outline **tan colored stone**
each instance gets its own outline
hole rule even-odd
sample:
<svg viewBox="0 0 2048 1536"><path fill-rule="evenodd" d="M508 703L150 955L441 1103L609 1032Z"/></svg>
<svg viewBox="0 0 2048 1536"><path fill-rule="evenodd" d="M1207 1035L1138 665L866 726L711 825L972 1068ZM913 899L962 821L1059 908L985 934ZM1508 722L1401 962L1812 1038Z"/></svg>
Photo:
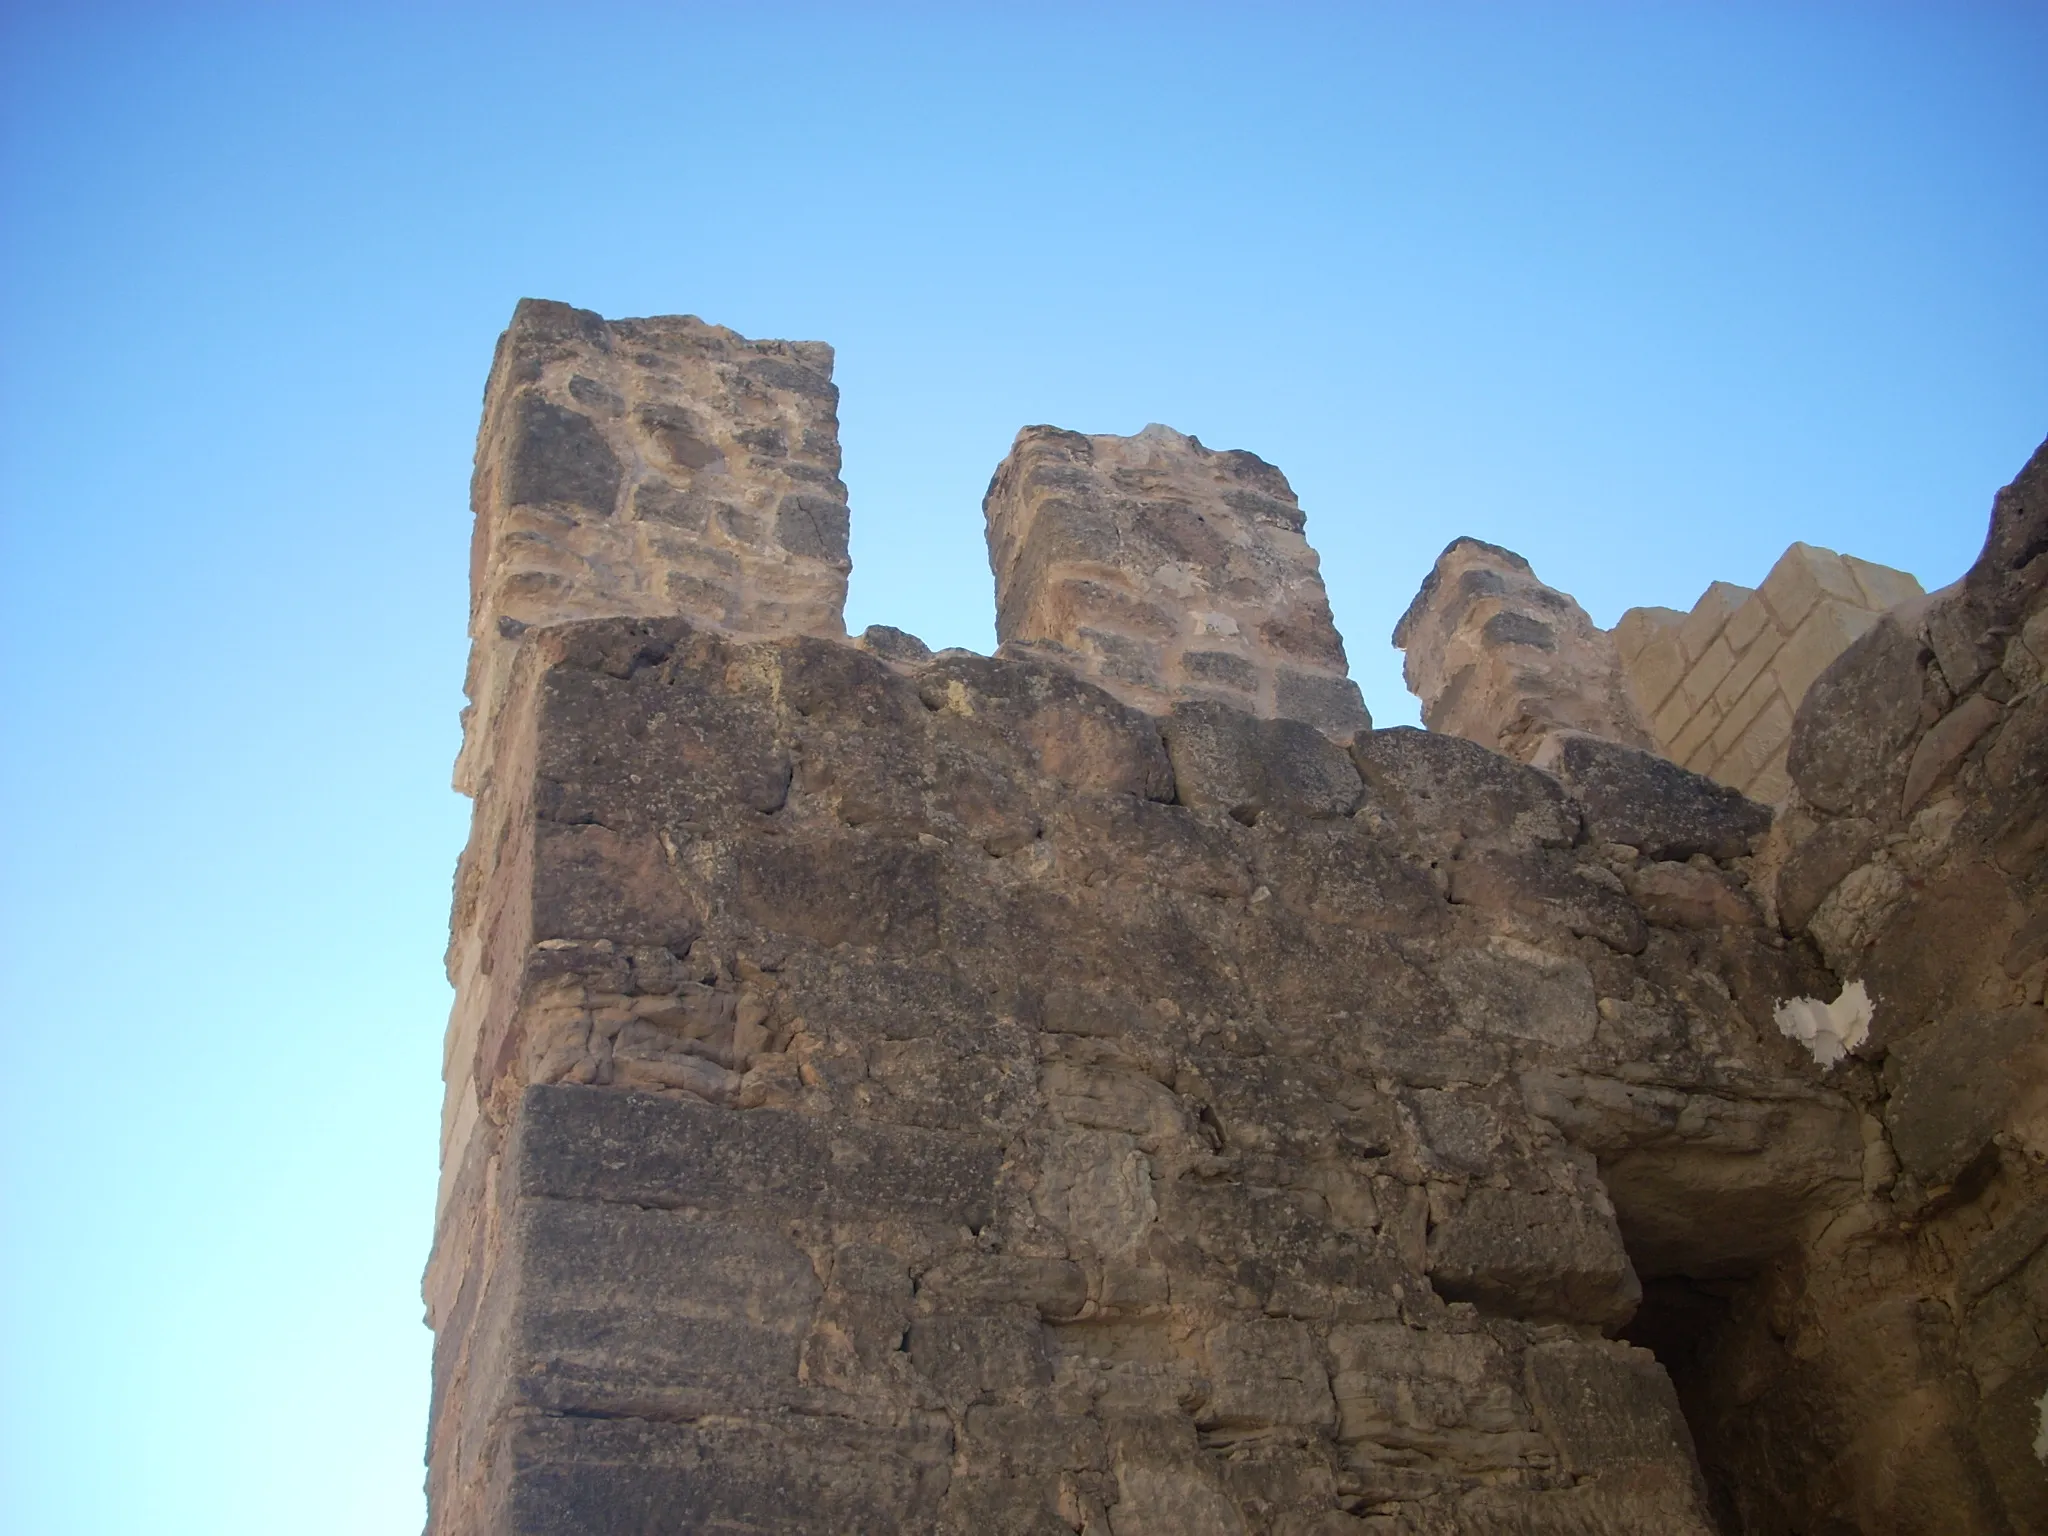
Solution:
<svg viewBox="0 0 2048 1536"><path fill-rule="evenodd" d="M1718 756L1712 776L1747 792L1760 774L1773 762L1782 762L1792 726L1793 713L1781 696L1774 694L1738 738Z"/></svg>
<svg viewBox="0 0 2048 1536"><path fill-rule="evenodd" d="M1789 699L1802 699L1820 673L1855 640L1876 622L1877 615L1869 610L1829 600L1815 604L1775 658L1773 670L1783 694Z"/></svg>
<svg viewBox="0 0 2048 1536"><path fill-rule="evenodd" d="M1711 739L1712 747L1717 757L1728 753L1736 741L1779 694L1774 678L1757 677L1743 696L1730 705L1716 727Z"/></svg>
<svg viewBox="0 0 2048 1536"><path fill-rule="evenodd" d="M1675 634L1667 632L1656 636L1641 647L1633 660L1626 663L1626 674L1637 708L1647 716L1654 716L1672 696L1684 674L1685 662Z"/></svg>
<svg viewBox="0 0 2048 1536"><path fill-rule="evenodd" d="M1671 634L1684 622L1686 615L1674 609L1652 606L1630 608L1621 617L1613 631L1618 652L1626 666L1633 666L1642 650L1652 642Z"/></svg>
<svg viewBox="0 0 2048 1536"><path fill-rule="evenodd" d="M1732 648L1742 654L1769 630L1775 628L1768 603L1758 594L1751 593L1730 616L1723 632Z"/></svg>
<svg viewBox="0 0 2048 1536"><path fill-rule="evenodd" d="M1840 555L1821 547L1795 542L1785 551L1758 589L1782 629L1790 633L1798 628L1816 604L1827 599L1861 608L1870 604Z"/></svg>
<svg viewBox="0 0 2048 1536"><path fill-rule="evenodd" d="M1880 610L1886 610L1924 594L1920 582L1909 573L1845 554L1842 558L1855 579L1867 606Z"/></svg>
<svg viewBox="0 0 2048 1536"><path fill-rule="evenodd" d="M1184 700L1214 699L1260 716L1299 719L1340 738L1370 726L1330 613L1316 554L1303 535L1304 516L1282 472L1248 452L1210 450L1195 439L1155 423L1134 436L1086 435L1045 427L1025 428L996 472L983 505L997 589L997 633L1007 655L1041 655L1155 715Z"/></svg>
<svg viewBox="0 0 2048 1536"><path fill-rule="evenodd" d="M1720 634L1728 621L1751 595L1751 590L1728 582L1713 582L1697 601L1679 630L1681 648L1689 662L1696 662Z"/></svg>
<svg viewBox="0 0 2048 1536"><path fill-rule="evenodd" d="M1395 631L1395 644L1404 650L1404 678L1422 701L1428 728L1471 739L1527 762L1553 731L1576 731L1640 747L1651 747L1652 736L1630 695L1613 635L1594 626L1579 604L1543 583L1519 554L1463 537L1446 548Z"/></svg>
<svg viewBox="0 0 2048 1536"><path fill-rule="evenodd" d="M1779 648L1778 638L1774 630L1760 637L1745 650L1739 652L1735 664L1717 687L1714 698L1725 709L1732 708L1773 661Z"/></svg>
<svg viewBox="0 0 2048 1536"><path fill-rule="evenodd" d="M1723 638L1716 637L1699 656L1680 684L1679 692L1695 711L1705 710L1714 698L1715 691L1735 666L1735 655Z"/></svg>

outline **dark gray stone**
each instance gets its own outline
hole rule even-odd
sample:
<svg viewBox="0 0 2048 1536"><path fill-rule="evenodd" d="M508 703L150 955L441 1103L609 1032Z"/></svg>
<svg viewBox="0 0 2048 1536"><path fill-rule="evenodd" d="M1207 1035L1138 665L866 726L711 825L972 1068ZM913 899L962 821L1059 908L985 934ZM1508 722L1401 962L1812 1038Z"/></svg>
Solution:
<svg viewBox="0 0 2048 1536"><path fill-rule="evenodd" d="M930 647L917 637L895 627L877 624L868 626L861 634L860 643L870 651L889 660L915 663L928 660L932 654Z"/></svg>
<svg viewBox="0 0 2048 1536"><path fill-rule="evenodd" d="M1552 770L1583 808L1589 833L1602 840L1630 845L1655 860L1683 860L1701 852L1720 860L1746 855L1771 824L1772 811L1731 789L1650 753L1585 735L1563 737Z"/></svg>
<svg viewBox="0 0 2048 1536"><path fill-rule="evenodd" d="M622 474L620 463L594 422L582 413L555 404L528 390L516 398L509 427L510 441L503 494L511 505L565 504L601 516L611 515L617 502Z"/></svg>
<svg viewBox="0 0 2048 1536"><path fill-rule="evenodd" d="M1546 651L1556 650L1555 631L1548 625L1519 613L1504 611L1488 619L1481 629L1482 638L1487 642L1498 645L1519 645Z"/></svg>
<svg viewBox="0 0 2048 1536"><path fill-rule="evenodd" d="M639 1418L538 1417L508 1421L496 1471L503 1484L499 1515L483 1528L510 1536L647 1536L673 1532L782 1532L840 1536L847 1532L933 1529L949 1478L950 1434L926 1419L902 1429L869 1427L840 1419L791 1414L766 1420L723 1418L694 1423L661 1423Z"/></svg>
<svg viewBox="0 0 2048 1536"><path fill-rule="evenodd" d="M1284 719L1262 720L1226 705L1198 700L1177 706L1161 725L1180 803L1195 808L1223 810L1248 824L1273 811L1307 817L1346 816L1357 807L1363 792L1359 777L1345 750L1306 722Z"/></svg>
<svg viewBox="0 0 2048 1536"><path fill-rule="evenodd" d="M779 1109L728 1110L677 1097L560 1084L531 1086L523 1095L514 1137L513 1170L524 1195L627 1203L655 1208L741 1212L760 1217L811 1215L874 1219L894 1215L976 1228L989 1221L1001 1149L991 1139L898 1126L820 1121Z"/></svg>
<svg viewBox="0 0 2048 1536"><path fill-rule="evenodd" d="M783 497L777 507L775 531L777 541L788 553L818 560L839 567L848 568L849 513L845 502L837 498L810 492L796 492Z"/></svg>
<svg viewBox="0 0 2048 1536"><path fill-rule="evenodd" d="M1470 740L1407 726L1363 733L1352 742L1351 753L1376 803L1383 804L1414 823L1446 827L1466 839L1515 847L1568 847L1580 839L1582 814L1553 778Z"/></svg>
<svg viewBox="0 0 2048 1536"><path fill-rule="evenodd" d="M1788 749L1787 770L1805 797L1824 811L1861 816L1888 825L1895 821L1905 772L1899 756L1916 739L1921 728L1927 649L1898 613L1885 615L1823 671L1798 707Z"/></svg>
<svg viewBox="0 0 2048 1536"><path fill-rule="evenodd" d="M1868 860L1877 850L1880 835L1875 824L1863 818L1847 818L1826 823L1794 849L1779 872L1777 894L1780 925L1790 934L1802 932L1819 905L1848 874Z"/></svg>
<svg viewBox="0 0 2048 1536"><path fill-rule="evenodd" d="M1930 1026L1892 1044L1883 1073L1890 1094L1884 1117L1901 1164L1927 1186L1948 1185L1970 1167L2004 1125L2025 1085L2048 1067L2048 1018L2039 1007L2021 1007L1972 1014Z"/></svg>
<svg viewBox="0 0 2048 1536"><path fill-rule="evenodd" d="M1275 713L1308 723L1336 739L1347 739L1372 729L1372 721L1357 684L1348 678L1328 674L1304 672L1282 667L1275 674Z"/></svg>

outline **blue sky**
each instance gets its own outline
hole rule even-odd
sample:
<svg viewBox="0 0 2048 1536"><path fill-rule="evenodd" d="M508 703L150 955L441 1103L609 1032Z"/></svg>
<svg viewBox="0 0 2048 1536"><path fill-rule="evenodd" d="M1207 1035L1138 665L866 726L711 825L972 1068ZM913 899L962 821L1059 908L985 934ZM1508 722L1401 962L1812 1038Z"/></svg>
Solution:
<svg viewBox="0 0 2048 1536"><path fill-rule="evenodd" d="M1795 537L1951 581L1980 544L1990 497L2048 430L2048 11L1988 5L383 6L0 7L0 686L5 686L0 1319L5 1319L0 1523L27 1536L322 1536L417 1529L428 1348L416 1286L432 1221L447 888L467 809L447 788L463 671L469 450L492 341L523 293L625 315L689 311L743 331L836 344L856 565L848 623L893 622L939 645L992 643L978 498L1020 424L1130 433L1153 419L1277 462L1298 488L1366 698L1383 725L1414 718L1387 634L1440 547L1463 532L1511 545L1607 624L1633 603L1687 605L1712 578L1754 582Z"/></svg>

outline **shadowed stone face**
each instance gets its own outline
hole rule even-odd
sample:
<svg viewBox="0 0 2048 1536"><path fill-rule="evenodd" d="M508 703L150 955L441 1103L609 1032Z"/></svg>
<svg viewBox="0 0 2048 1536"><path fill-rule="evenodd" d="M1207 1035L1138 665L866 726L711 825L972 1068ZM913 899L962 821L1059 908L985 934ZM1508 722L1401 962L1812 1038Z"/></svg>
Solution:
<svg viewBox="0 0 2048 1536"><path fill-rule="evenodd" d="M995 476L983 505L998 600L997 630L1006 654L1043 654L1143 709L1159 714L1181 700L1214 699L1257 715L1298 719L1340 738L1370 724L1332 621L1315 553L1303 536L1304 517L1283 474L1251 453L1210 451L1195 439L1154 424L1133 437L1089 436L1048 427L1025 428Z"/></svg>

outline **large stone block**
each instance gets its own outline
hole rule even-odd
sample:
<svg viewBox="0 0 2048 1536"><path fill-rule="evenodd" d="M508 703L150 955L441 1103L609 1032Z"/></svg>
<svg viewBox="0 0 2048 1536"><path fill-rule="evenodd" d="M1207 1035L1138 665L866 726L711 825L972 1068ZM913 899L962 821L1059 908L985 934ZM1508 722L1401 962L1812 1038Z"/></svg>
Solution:
<svg viewBox="0 0 2048 1536"><path fill-rule="evenodd" d="M1598 837L1634 847L1653 860L1683 860L1701 852L1719 860L1745 855L1771 824L1771 809L1746 799L1740 793L1654 755L1585 736L1559 738L1553 756L1537 764L1552 771L1584 808L1590 833Z"/></svg>
<svg viewBox="0 0 2048 1536"><path fill-rule="evenodd" d="M508 1422L497 1454L495 1507L476 1528L510 1536L587 1536L591 1533L698 1531L828 1533L934 1528L950 1478L950 1436L941 1422L923 1421L897 1429L800 1414L761 1420L726 1417L674 1424L639 1418L537 1417Z"/></svg>
<svg viewBox="0 0 2048 1536"><path fill-rule="evenodd" d="M561 1084L527 1088L515 1132L512 1172L522 1193L539 1197L617 1202L663 1209L699 1209L804 1216L900 1215L907 1218L978 1228L990 1220L1001 1149L986 1138L896 1126L825 1122L788 1111L723 1109L681 1098Z"/></svg>

